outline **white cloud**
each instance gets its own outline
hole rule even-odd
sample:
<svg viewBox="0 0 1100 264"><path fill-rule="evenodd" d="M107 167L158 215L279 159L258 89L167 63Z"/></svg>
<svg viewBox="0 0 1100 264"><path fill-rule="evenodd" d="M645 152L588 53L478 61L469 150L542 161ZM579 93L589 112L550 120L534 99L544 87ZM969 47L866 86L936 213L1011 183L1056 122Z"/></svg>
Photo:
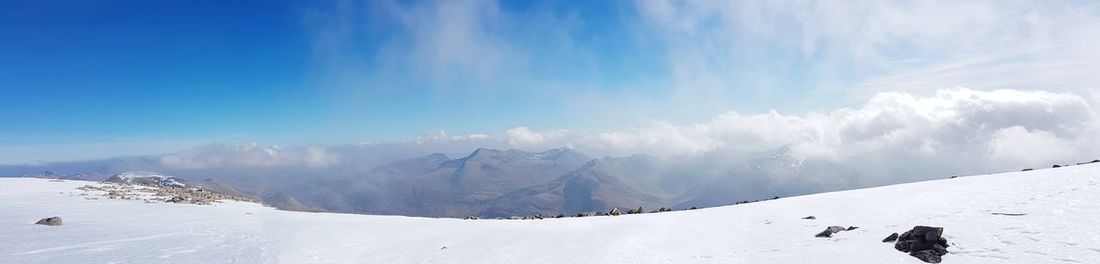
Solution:
<svg viewBox="0 0 1100 264"><path fill-rule="evenodd" d="M201 146L188 150L160 156L161 165L171 168L186 169L200 169L220 167L278 167L287 166L326 167L337 164L341 161L340 155L320 146L294 147L286 148L275 145L265 146L255 143L243 146L222 144Z"/></svg>
<svg viewBox="0 0 1100 264"><path fill-rule="evenodd" d="M800 95L799 100L812 101L807 94L822 94L854 100L863 100L881 92L927 92L959 86L987 89L1006 89L1070 91L1087 96L1095 92L1100 79L1094 72L1100 63L1100 26L1100 5L1088 2L1042 1L851 1L842 4L814 1L708 1L638 0L635 7L646 26L638 28L642 36L668 45L667 65L673 85L686 100L695 99L697 104L734 101L738 98L789 98L788 94ZM806 79L792 85L789 79Z"/></svg>
<svg viewBox="0 0 1100 264"><path fill-rule="evenodd" d="M1031 131L1021 126L1015 126L1003 129L994 133L989 143L989 155L992 160L1008 163L1025 164L1041 164L1073 158L1079 151L1079 147L1070 139L1060 138L1049 132L1043 131Z"/></svg>
<svg viewBox="0 0 1100 264"><path fill-rule="evenodd" d="M328 167L335 164L338 164L341 160L339 155L328 151L324 148L315 146L305 147L302 159L303 164L309 167Z"/></svg>
<svg viewBox="0 0 1100 264"><path fill-rule="evenodd" d="M518 148L523 148L546 147L548 143L556 142L562 138L570 131L562 129L539 132L535 132L526 127L516 127L505 131L505 136L509 145Z"/></svg>
<svg viewBox="0 0 1100 264"><path fill-rule="evenodd" d="M985 168L1000 168L1020 166L1019 161L1030 165L1087 157L1092 150L1099 149L1096 115L1085 99L1074 94L1039 91L996 90L986 91L957 88L940 90L929 96L922 96L906 93L880 93L858 108L841 108L825 113L809 113L801 116L780 114L774 111L762 114L725 113L706 122L678 125L665 122L651 122L642 126L599 132L573 132L562 130L540 132L521 127L510 130L506 133L512 146L573 146L582 151L600 155L624 155L644 153L660 156L689 155L724 149L759 151L786 145L805 155L824 155L839 160L857 158L864 153L888 153L892 156L923 158L940 162L970 163ZM954 161L943 157L971 157Z"/></svg>

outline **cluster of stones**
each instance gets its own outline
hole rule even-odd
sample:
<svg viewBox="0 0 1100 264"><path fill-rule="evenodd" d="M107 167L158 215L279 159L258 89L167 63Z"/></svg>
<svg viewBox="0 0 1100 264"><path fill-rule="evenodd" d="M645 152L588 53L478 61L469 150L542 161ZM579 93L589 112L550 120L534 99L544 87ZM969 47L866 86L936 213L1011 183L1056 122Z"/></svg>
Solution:
<svg viewBox="0 0 1100 264"><path fill-rule="evenodd" d="M138 192L139 191L149 192L146 190L140 189L127 185L122 185L109 184L100 186L90 185L86 185L77 187L78 190L87 191L100 191L105 193L101 194L109 199L130 200L137 200L142 199Z"/></svg>
<svg viewBox="0 0 1100 264"><path fill-rule="evenodd" d="M197 188L160 187L155 189L154 195L160 197L168 197L163 199L166 202L188 204L192 204L207 205L224 200L259 203L259 201L251 198L212 192Z"/></svg>
<svg viewBox="0 0 1100 264"><path fill-rule="evenodd" d="M882 241L885 242L891 242L896 239L895 249L904 252L909 253L909 255L929 263L941 263L941 257L949 253L946 249L948 246L946 239L942 237L943 231L943 227L914 226L912 230L904 232L899 236L896 232Z"/></svg>
<svg viewBox="0 0 1100 264"><path fill-rule="evenodd" d="M607 212L597 211L582 212L575 215L567 215L573 217L607 216L615 216L625 214L642 214L647 213L642 206L635 209L631 209L624 212L617 208L614 208ZM564 214L559 214L555 216L538 214L536 215L526 216L497 217L494 219L502 220L504 219L519 220L544 219L549 218L563 218L568 216ZM670 212L674 209L662 207L657 210L648 211L648 213L655 213ZM780 199L779 195L769 199L737 202L736 204L741 204L769 200ZM462 219L471 220L481 219L476 216L467 216ZM692 207L685 210L694 210L699 209L698 207Z"/></svg>
<svg viewBox="0 0 1100 264"><path fill-rule="evenodd" d="M207 191L202 189L190 187L186 188L139 185L149 188L137 188L133 185L128 184L112 183L113 184L93 185L86 185L78 187L77 190L90 191L100 191L105 193L103 195L109 199L130 200L143 200L147 202L158 201L173 203L189 204L208 205L222 200L226 200L259 203L261 202L252 198ZM144 192L152 194L155 198L147 199L141 198L138 192Z"/></svg>
<svg viewBox="0 0 1100 264"><path fill-rule="evenodd" d="M570 215L573 217L607 216L615 216L625 214L641 214L648 213L641 207L628 210L624 213L616 207L607 212L598 211L594 211L579 213L575 215ZM530 216L512 216L507 218L503 217L498 217L495 219L502 220L506 219L513 220L532 220L552 218L564 218L568 216L564 214L552 215L537 214ZM649 213L654 213L669 212L674 210L663 207L660 209L648 212ZM463 218L466 220L476 220L481 218L474 216L468 216ZM692 209L697 209L693 207Z"/></svg>

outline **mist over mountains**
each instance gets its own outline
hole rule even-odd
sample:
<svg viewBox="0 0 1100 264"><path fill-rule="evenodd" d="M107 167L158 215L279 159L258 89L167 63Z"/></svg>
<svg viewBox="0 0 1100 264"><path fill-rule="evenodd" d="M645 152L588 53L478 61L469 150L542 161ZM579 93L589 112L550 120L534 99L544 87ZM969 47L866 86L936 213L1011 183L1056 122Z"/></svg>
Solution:
<svg viewBox="0 0 1100 264"><path fill-rule="evenodd" d="M787 146L767 151L703 155L662 158L640 154L623 157L593 158L571 148L557 148L539 152L478 148L465 156L454 158L438 153L387 162L372 166L347 160L340 166L313 167L307 166L266 168L260 167L236 168L227 167L183 169L164 166L162 157L127 157L104 160L45 164L0 166L0 174L11 176L31 176L94 179L103 179L117 173L136 170L157 171L186 179L229 185L243 193L288 210L450 217L470 216L497 217L541 214L545 215L570 214L614 208L681 208L723 205L742 201L860 187L866 184L858 171L845 165L823 159L797 156Z"/></svg>

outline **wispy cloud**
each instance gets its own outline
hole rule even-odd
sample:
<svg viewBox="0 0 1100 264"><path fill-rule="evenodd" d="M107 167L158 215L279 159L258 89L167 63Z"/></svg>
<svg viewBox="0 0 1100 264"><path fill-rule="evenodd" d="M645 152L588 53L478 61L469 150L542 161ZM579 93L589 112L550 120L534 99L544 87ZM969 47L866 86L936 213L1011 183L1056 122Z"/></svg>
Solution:
<svg viewBox="0 0 1100 264"><path fill-rule="evenodd" d="M841 4L813 1L730 1L708 2L644 0L637 2L640 15L650 26L641 30L669 44L668 63L679 89L702 89L698 94L712 95L712 90L738 91L737 96L791 92L827 93L837 97L860 100L884 91L906 91L926 94L935 90L961 86L979 89L1037 89L1088 94L1095 90L1096 76L1087 73L1100 67L1100 53L1095 48L1100 41L1096 24L1100 22L1100 9L1095 3L1051 1L969 1L964 3L935 1L858 1ZM787 78L805 80L796 82L768 81ZM675 69L686 69L682 75Z"/></svg>

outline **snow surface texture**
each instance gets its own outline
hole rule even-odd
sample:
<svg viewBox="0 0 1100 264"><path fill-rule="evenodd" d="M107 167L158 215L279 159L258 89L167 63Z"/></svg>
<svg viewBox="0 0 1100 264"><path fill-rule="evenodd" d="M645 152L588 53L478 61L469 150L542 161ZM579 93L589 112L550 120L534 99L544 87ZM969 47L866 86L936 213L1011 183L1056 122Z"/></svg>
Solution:
<svg viewBox="0 0 1100 264"><path fill-rule="evenodd" d="M652 214L535 220L463 220L280 211L250 203L229 202L207 205L152 203L130 200L88 200L73 188L91 183L83 181L52 182L44 179L0 178L0 263L157 263L164 262L187 263L259 262L308 263L923 263L880 241L892 232L903 232L916 225L941 226L951 246L942 263L1100 263L1100 190L1100 163L1059 168L957 178L786 198L733 206ZM831 225L860 227L825 239L813 236ZM64 226L33 225L39 218L62 216ZM814 220L800 219L813 214Z"/></svg>

